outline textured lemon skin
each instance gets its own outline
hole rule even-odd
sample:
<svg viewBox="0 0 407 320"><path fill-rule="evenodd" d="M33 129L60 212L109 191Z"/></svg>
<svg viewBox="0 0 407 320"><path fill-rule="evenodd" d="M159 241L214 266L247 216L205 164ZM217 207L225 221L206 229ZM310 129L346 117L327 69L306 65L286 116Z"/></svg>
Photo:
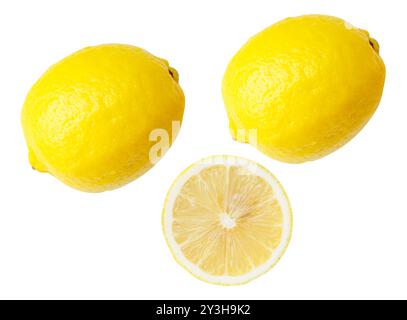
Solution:
<svg viewBox="0 0 407 320"><path fill-rule="evenodd" d="M29 91L22 112L22 124L29 151L30 164L39 171L50 173L66 184L80 190L90 192L100 192L117 188L130 182L143 174L153 166L149 158L150 149L156 142L149 139L151 131L160 128L166 130L171 135L172 121L182 121L185 101L183 92L178 83L178 75L174 69L170 68L167 61L160 59L141 49L130 45L111 44L85 48L66 58L49 69Z"/></svg>
<svg viewBox="0 0 407 320"><path fill-rule="evenodd" d="M357 134L373 115L381 99L385 78L385 66L380 56L378 43L369 36L368 32L354 27L339 18L317 15L308 15L284 20L268 28L251 38L231 60L224 75L222 91L230 123L231 134L236 140L240 131L240 138L246 136L243 142L249 142L247 132L251 129L257 130L257 138L256 147L268 156L284 162L297 163L319 159L340 148Z"/></svg>

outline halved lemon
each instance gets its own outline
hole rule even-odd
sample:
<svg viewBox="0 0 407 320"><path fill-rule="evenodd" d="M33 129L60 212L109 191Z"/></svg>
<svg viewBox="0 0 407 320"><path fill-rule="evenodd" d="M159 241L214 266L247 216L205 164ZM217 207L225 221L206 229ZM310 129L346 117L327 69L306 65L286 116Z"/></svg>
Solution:
<svg viewBox="0 0 407 320"><path fill-rule="evenodd" d="M177 262L196 277L206 282L223 285L236 285L248 282L267 272L278 262L286 249L291 238L292 222L291 208L286 194L278 180L266 169L253 161L233 156L214 156L202 160L188 167L176 180L168 192L163 212L163 228L166 240Z"/></svg>

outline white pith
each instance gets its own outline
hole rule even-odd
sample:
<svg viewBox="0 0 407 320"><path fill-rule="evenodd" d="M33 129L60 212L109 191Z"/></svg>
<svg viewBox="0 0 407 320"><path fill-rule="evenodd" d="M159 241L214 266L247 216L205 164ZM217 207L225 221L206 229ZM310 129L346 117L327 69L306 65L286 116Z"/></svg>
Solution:
<svg viewBox="0 0 407 320"><path fill-rule="evenodd" d="M215 156L210 158L204 159L196 163L186 170L175 182L168 193L166 203L164 210L163 224L165 236L173 254L178 262L194 275L200 279L212 283L227 285L232 285L245 283L252 280L265 273L276 264L284 252L289 242L291 234L291 209L287 198L283 189L277 179L267 171L254 162L246 159L232 156ZM184 255L174 236L172 227L173 225L173 207L176 199L182 188L187 180L204 169L215 165L225 165L226 167L235 166L241 166L248 170L254 175L259 176L272 186L275 197L279 203L283 216L283 232L281 241L278 247L274 250L272 255L268 261L262 265L243 275L237 276L214 276L203 271L197 266L189 261ZM233 228L235 222L224 213L219 213L220 223L226 228Z"/></svg>
<svg viewBox="0 0 407 320"><path fill-rule="evenodd" d="M222 226L227 229L231 229L235 227L236 226L236 222L235 219L231 218L228 214L224 213L223 213L219 215L219 218Z"/></svg>

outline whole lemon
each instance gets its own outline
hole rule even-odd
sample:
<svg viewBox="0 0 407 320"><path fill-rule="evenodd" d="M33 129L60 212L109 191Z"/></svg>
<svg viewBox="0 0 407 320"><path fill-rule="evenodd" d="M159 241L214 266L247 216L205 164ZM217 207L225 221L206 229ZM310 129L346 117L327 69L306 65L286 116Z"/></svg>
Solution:
<svg viewBox="0 0 407 320"><path fill-rule="evenodd" d="M228 66L223 81L223 95L230 123L231 132L235 139L254 144L262 152L271 157L284 162L297 163L318 159L340 148L357 134L373 115L381 99L385 78L385 66L380 56L378 43L370 37L368 32L357 28L339 18L319 15L308 15L299 17L286 19L268 28L251 38L234 57Z"/></svg>
<svg viewBox="0 0 407 320"><path fill-rule="evenodd" d="M22 124L29 151L29 157L32 167L42 172L48 172L66 184L80 190L90 192L100 192L117 188L126 184L140 176L154 165L150 155L150 149L158 142L151 138L151 133L155 130L163 130L171 137L173 122L182 122L184 107L184 94L178 83L178 75L175 69L171 68L166 60L158 58L144 50L130 45L112 44L85 48L69 56L49 69L29 91L22 112ZM163 153L169 148L163 148Z"/></svg>

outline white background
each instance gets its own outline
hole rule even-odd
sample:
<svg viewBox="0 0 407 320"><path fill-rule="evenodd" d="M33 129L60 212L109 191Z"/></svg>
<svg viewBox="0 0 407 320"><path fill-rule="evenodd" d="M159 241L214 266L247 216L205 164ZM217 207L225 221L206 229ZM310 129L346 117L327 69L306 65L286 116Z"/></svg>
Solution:
<svg viewBox="0 0 407 320"><path fill-rule="evenodd" d="M407 166L406 135L407 49L404 1L342 0L218 1L89 1L16 0L0 2L0 133L1 139L0 168L0 298L82 298L167 299L189 298L196 299L375 298L407 298ZM161 162L140 179L116 191L99 194L81 193L65 186L51 176L33 171L30 167L20 124L20 112L27 91L48 66L84 46L114 42L137 45L167 59L180 72L180 81L186 95L186 107L183 126L176 142ZM235 142L230 138L221 95L221 80L228 61L250 36L281 19L307 13L322 13L338 16L370 32L381 44L381 53L387 67L387 79L382 103L371 121L353 141L335 153L319 161L298 165L280 163L268 158L253 148ZM281 180L292 202L295 223L292 242L281 262L270 272L252 283L238 287L219 287L199 281L184 271L173 259L166 245L161 228L161 210L167 190L175 177L192 162L213 154L235 154L255 160L267 167Z"/></svg>

